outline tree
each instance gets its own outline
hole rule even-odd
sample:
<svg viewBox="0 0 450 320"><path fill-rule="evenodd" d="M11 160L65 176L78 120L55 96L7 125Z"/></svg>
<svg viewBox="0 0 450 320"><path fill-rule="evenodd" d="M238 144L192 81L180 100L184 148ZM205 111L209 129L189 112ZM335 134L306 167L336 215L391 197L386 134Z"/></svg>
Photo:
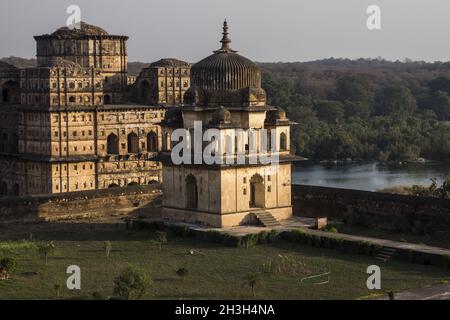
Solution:
<svg viewBox="0 0 450 320"><path fill-rule="evenodd" d="M166 232L162 231L156 231L154 235L154 242L158 245L159 245L160 250L162 249L162 245L166 244L167 242L167 236Z"/></svg>
<svg viewBox="0 0 450 320"><path fill-rule="evenodd" d="M60 293L61 285L57 284L54 285L55 294L56 298L59 298L60 297Z"/></svg>
<svg viewBox="0 0 450 320"><path fill-rule="evenodd" d="M121 271L121 273L115 278L114 283L114 290L113 294L123 299L129 300L130 299L140 299L148 290L152 285L152 281L145 270L134 266L130 266Z"/></svg>
<svg viewBox="0 0 450 320"><path fill-rule="evenodd" d="M416 99L412 94L409 88L402 85L390 85L382 90L382 91L377 98L376 109L377 113L381 115L388 115L394 113L401 113L412 114L416 109Z"/></svg>
<svg viewBox="0 0 450 320"><path fill-rule="evenodd" d="M329 123L336 123L340 121L344 116L344 108L341 102L337 101L331 101L325 100L327 101L322 101L318 103L315 105L315 109L319 118L320 119Z"/></svg>
<svg viewBox="0 0 450 320"><path fill-rule="evenodd" d="M374 91L372 85L367 76L359 74L352 74L348 73L338 79L336 85L336 99L343 102L346 101L361 102L365 102L371 104L373 103L374 95Z"/></svg>
<svg viewBox="0 0 450 320"><path fill-rule="evenodd" d="M250 287L254 298L255 296L256 298L256 287L260 284L261 280L261 274L258 272L251 272L244 277L244 280L242 284L242 287Z"/></svg>
<svg viewBox="0 0 450 320"><path fill-rule="evenodd" d="M40 255L44 258L45 258L45 262L46 266L48 262L48 257L52 255L53 254L55 250L55 246L52 241L46 244L38 246L38 251Z"/></svg>
<svg viewBox="0 0 450 320"><path fill-rule="evenodd" d="M445 92L441 91L437 91L430 94L428 100L428 107L435 112L439 120L450 120L450 96Z"/></svg>
<svg viewBox="0 0 450 320"><path fill-rule="evenodd" d="M110 241L105 241L104 244L104 248L107 259L109 259L111 248L112 250L112 245Z"/></svg>

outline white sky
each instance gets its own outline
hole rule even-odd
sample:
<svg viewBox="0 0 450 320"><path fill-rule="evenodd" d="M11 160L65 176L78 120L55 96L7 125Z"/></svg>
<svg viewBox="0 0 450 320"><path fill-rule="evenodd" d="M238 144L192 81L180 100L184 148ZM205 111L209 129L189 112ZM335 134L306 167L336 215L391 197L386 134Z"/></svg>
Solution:
<svg viewBox="0 0 450 320"><path fill-rule="evenodd" d="M113 34L122 34L130 36L128 44L130 61L151 62L163 57L175 57L191 62L195 62L208 55L219 46L221 27L224 18L228 18L233 48L253 60L262 62L283 61L306 61L330 57L357 58L374 58L379 56L391 60L410 58L414 60L439 61L450 61L450 43L448 36L450 29L450 0L119 0L0 0L0 57L9 56L33 57L35 53L34 35L54 32L56 28L65 24L67 18L66 9L71 3L81 6L82 20L101 27ZM369 31L366 26L366 8L373 3L381 7L382 30Z"/></svg>

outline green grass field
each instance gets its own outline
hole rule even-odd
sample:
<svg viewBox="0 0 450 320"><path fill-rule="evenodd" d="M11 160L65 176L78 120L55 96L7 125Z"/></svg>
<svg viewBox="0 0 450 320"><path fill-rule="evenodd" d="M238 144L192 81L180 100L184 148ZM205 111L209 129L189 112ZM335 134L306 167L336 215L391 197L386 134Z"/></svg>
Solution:
<svg viewBox="0 0 450 320"><path fill-rule="evenodd" d="M262 282L256 289L257 299L356 299L375 293L366 289L366 269L368 265L381 263L368 256L354 255L279 241L271 244L261 245L247 249L226 247L217 244L190 239L179 238L169 235L168 242L161 250L151 242L152 234L148 231L129 231L121 224L57 223L44 223L36 225L16 226L1 226L0 231L0 257L12 257L16 259L17 267L10 281L0 281L0 299L56 299L55 284L60 284L61 299L90 299L94 291L110 297L113 291L113 281L122 269L131 264L144 268L153 281L153 286L145 296L146 299L253 299L251 289L242 286L244 276L251 272L261 272ZM450 280L449 272L435 267L399 262L380 264L382 271L382 294L390 290L397 291L439 283ZM74 264L81 267L81 290L69 291L65 285L67 277L66 268ZM297 265L292 271L268 272L266 267L271 259L277 260L280 255L286 256ZM331 271L330 282L322 285L300 284L300 278L319 273L323 270ZM34 247L51 240L55 243L56 251L49 259L47 266ZM109 260L105 256L104 241L112 241L112 250ZM186 268L189 274L181 280L175 272L180 268ZM20 240L30 238L31 230L33 241ZM195 253L189 255L191 248Z"/></svg>

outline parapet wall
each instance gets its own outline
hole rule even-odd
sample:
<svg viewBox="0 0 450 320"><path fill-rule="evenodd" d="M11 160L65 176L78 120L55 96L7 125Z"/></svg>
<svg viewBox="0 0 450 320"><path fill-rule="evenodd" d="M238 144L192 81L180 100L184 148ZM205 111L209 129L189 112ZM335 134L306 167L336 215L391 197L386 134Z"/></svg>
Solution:
<svg viewBox="0 0 450 320"><path fill-rule="evenodd" d="M154 206L159 206L161 201L161 184L152 184L154 185L133 186L122 188L116 188L56 194L52 195L32 196L8 197L0 198L0 222L23 221L70 219L97 216L128 214L134 211Z"/></svg>
<svg viewBox="0 0 450 320"><path fill-rule="evenodd" d="M442 235L450 233L450 200L444 199L411 196L343 189L300 185L292 185L292 196L294 211L294 215L313 217L327 217L331 219L343 220L347 223L396 231Z"/></svg>

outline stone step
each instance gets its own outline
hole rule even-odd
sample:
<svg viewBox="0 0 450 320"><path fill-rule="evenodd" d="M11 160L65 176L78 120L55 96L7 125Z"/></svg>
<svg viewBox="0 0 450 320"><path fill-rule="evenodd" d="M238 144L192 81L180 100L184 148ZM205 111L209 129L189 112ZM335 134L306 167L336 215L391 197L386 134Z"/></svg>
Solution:
<svg viewBox="0 0 450 320"><path fill-rule="evenodd" d="M256 217L261 223L262 225L266 227L270 227L279 226L280 224L269 212L265 211L256 211L258 212L254 212L254 213Z"/></svg>

